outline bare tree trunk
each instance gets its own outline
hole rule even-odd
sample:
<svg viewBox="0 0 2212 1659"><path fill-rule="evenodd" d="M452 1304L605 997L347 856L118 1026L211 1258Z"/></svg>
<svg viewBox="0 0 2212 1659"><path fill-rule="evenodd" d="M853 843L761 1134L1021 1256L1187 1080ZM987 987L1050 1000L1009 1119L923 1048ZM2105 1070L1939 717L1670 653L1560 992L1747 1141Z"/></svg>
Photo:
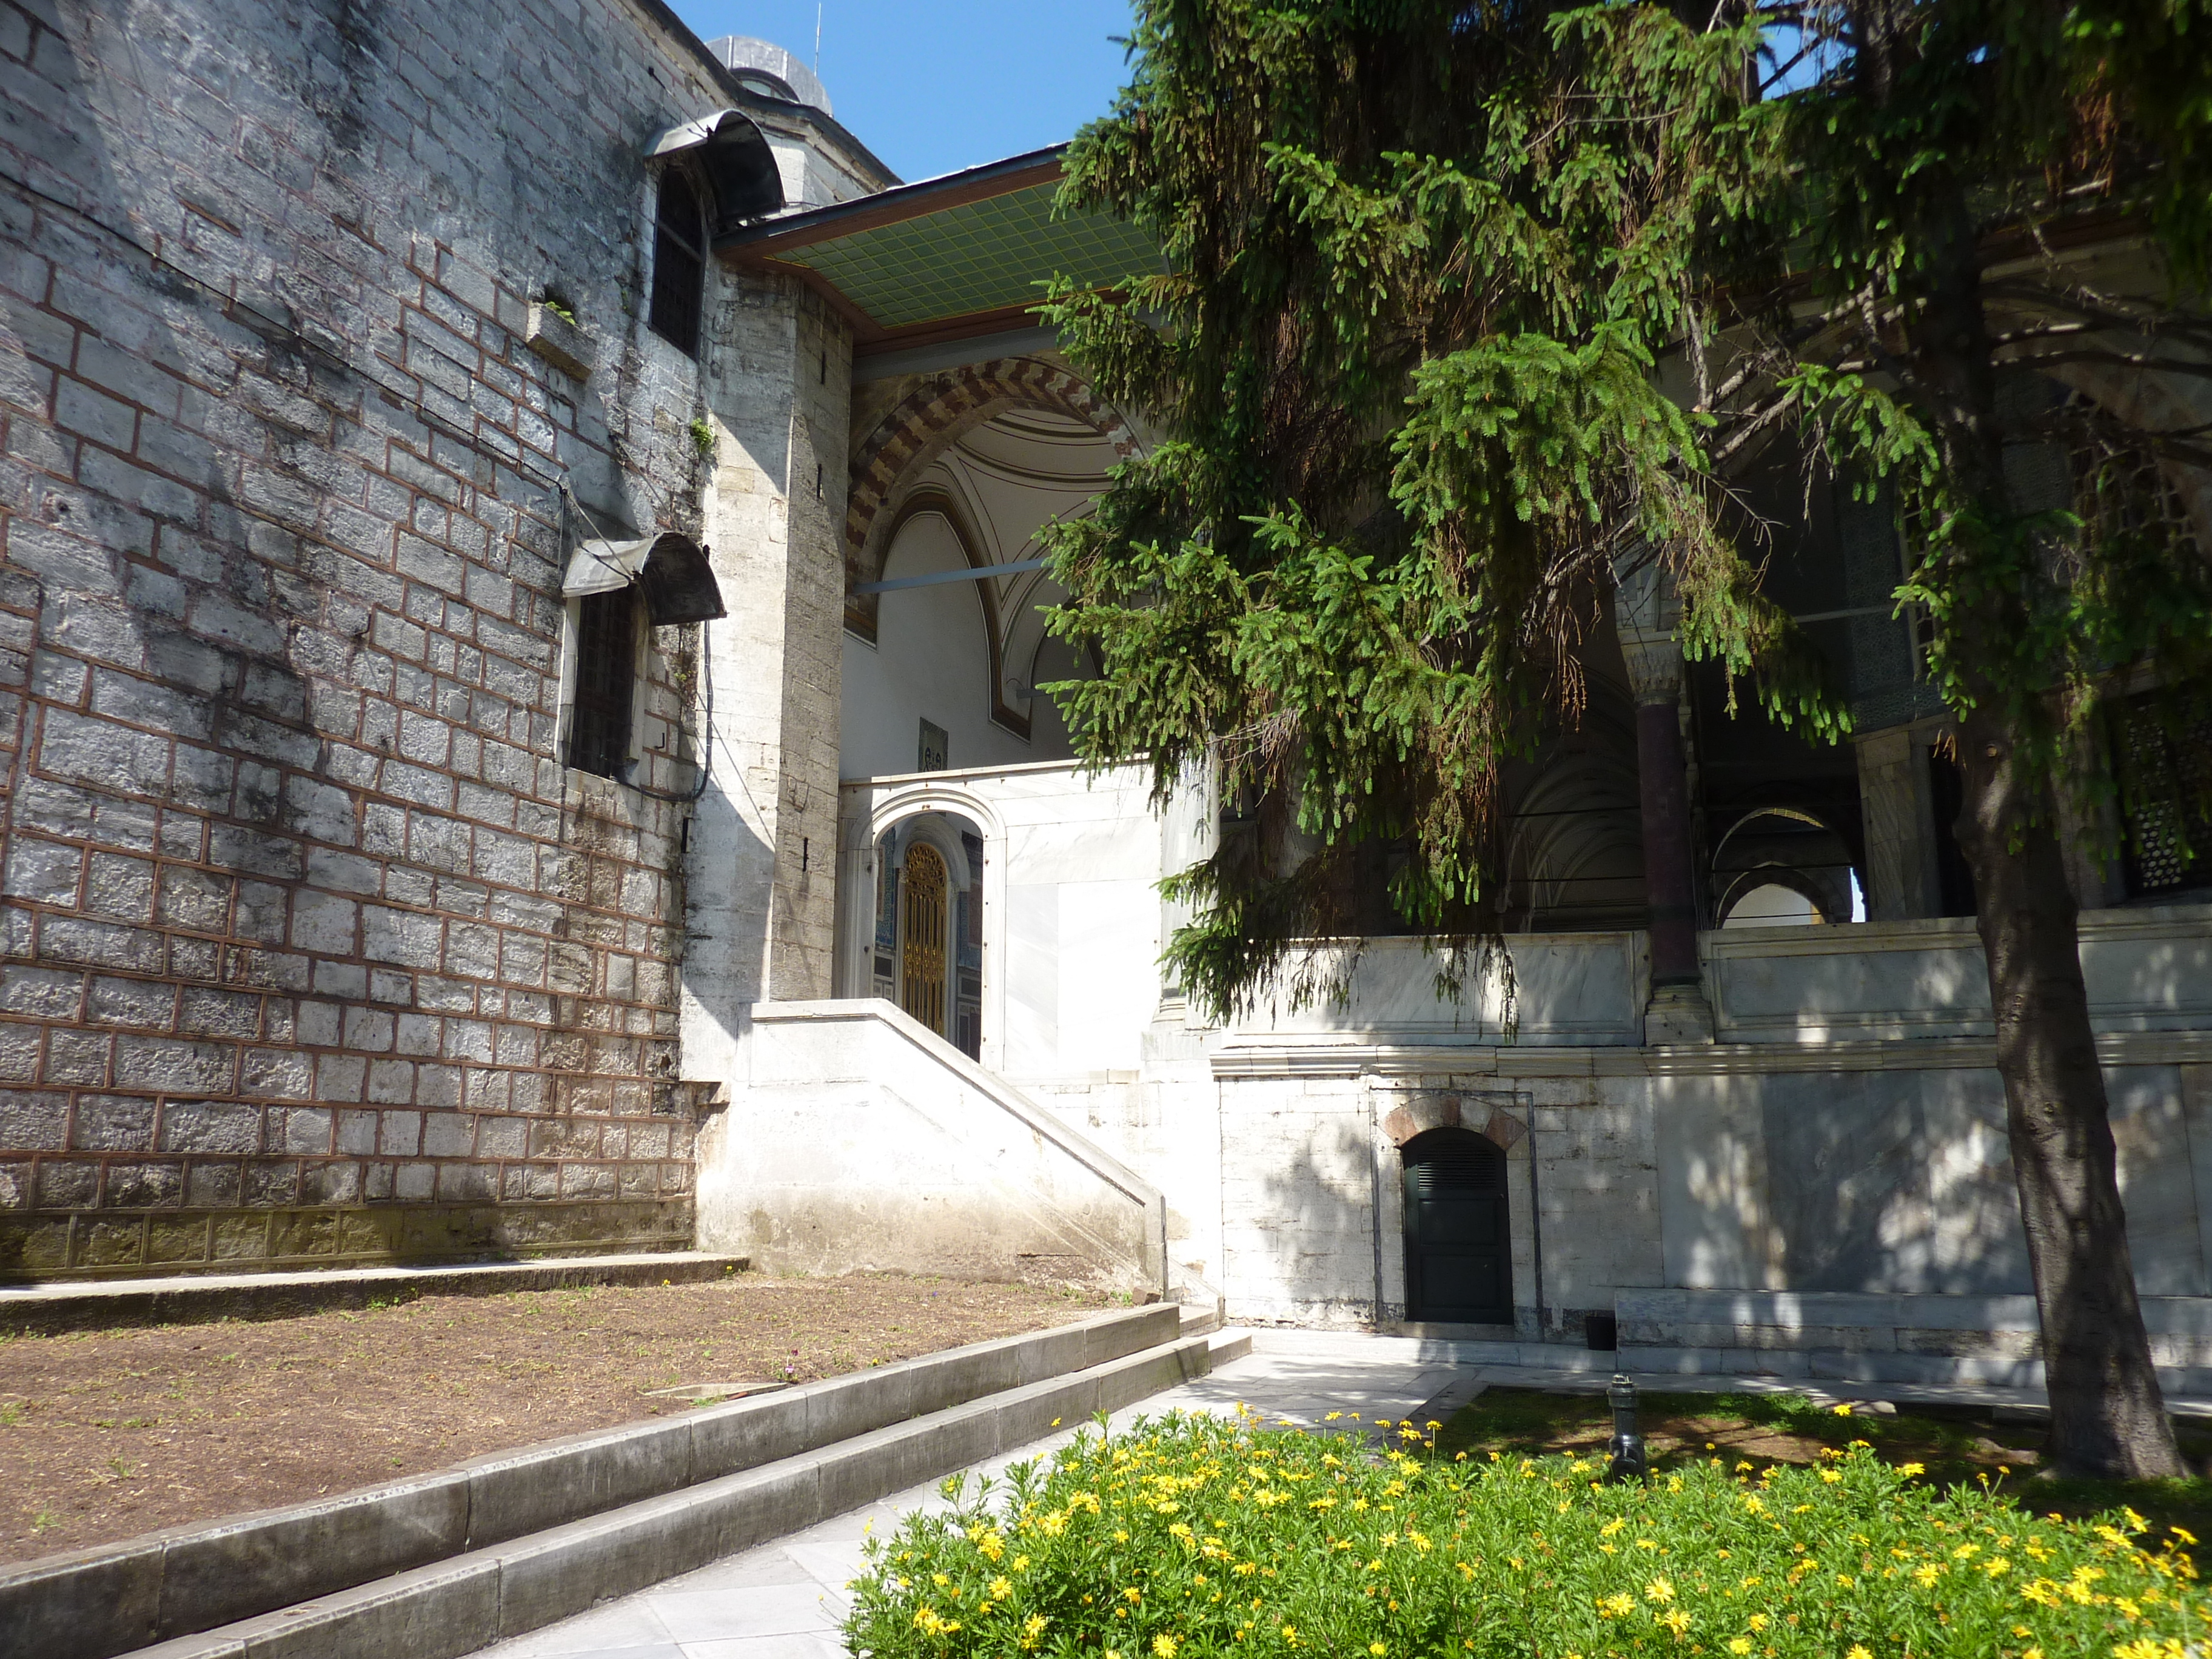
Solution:
<svg viewBox="0 0 2212 1659"><path fill-rule="evenodd" d="M2105 1084L2095 1051L2077 948L2076 908L2069 890L2047 786L2030 780L1989 700L1963 723L1958 744L1967 787L1958 832L1976 877L1977 914L1994 1000L1997 1066L2005 1090L2009 1145L2042 1332L2052 1424L2046 1456L2063 1472L2136 1478L2183 1474L2140 1311L2120 1195Z"/></svg>
<svg viewBox="0 0 2212 1659"><path fill-rule="evenodd" d="M2005 1090L2009 1145L2043 1339L2052 1425L2048 1454L2054 1467L2074 1473L2140 1478L2184 1474L2151 1359L2132 1271L2104 1079L2098 1062L2078 953L2077 915L2057 838L2051 782L2031 764L2008 725L2006 690L1975 667L2005 662L2027 618L2008 583L1986 580L1955 617L1954 659L1966 665L1973 708L1962 721L1958 748L1966 787L1957 834L1975 874L1977 912L1993 997L1997 1067ZM1981 297L1982 258L1964 189L1956 180L1930 190L1922 234L1923 303L1905 327L1916 399L1936 427L1954 490L1995 528L2013 516L1996 415L1996 370ZM1911 51L1911 0L1875 0L1868 39L1874 58Z"/></svg>

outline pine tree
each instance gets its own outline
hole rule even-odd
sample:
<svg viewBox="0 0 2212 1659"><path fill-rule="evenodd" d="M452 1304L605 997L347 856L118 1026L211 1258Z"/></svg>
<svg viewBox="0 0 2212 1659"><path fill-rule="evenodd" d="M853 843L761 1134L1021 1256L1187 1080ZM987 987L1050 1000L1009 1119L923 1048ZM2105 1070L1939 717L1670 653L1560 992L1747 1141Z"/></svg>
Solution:
<svg viewBox="0 0 2212 1659"><path fill-rule="evenodd" d="M2058 1465L2137 1475L2179 1469L2136 1302L2055 813L2073 744L2125 671L2149 662L2170 687L2197 684L2212 648L2212 575L2184 529L2123 487L2160 466L2212 465L2201 431L2150 429L2106 402L2040 409L2030 434L2000 408L2003 374L2076 366L2201 375L2212 340L2201 301L2212 232L2212 10L2201 0L1855 0L1557 7L1524 0L1139 0L1130 87L1069 154L1066 199L1145 226L1167 258L1115 300L1060 291L1050 312L1107 395L1150 411L1167 435L1056 539L1057 631L1098 653L1100 678L1056 688L1085 758L1147 757L1163 795L1194 766L1214 765L1233 812L1215 855L1170 885L1192 911L1169 957L1190 994L1224 1014L1273 988L1313 995L1329 978L1310 943L1361 932L1348 873L1364 846L1403 842L1389 902L1437 946L1449 990L1470 959L1498 950L1502 770L1584 699L1579 652L1617 580L1656 563L1682 599L1681 644L1780 720L1834 739L1849 720L1819 659L1766 597L1731 507L1730 471L1773 445L1894 494L1916 531L1905 601L1933 619L1930 670L1955 718L1967 799L1957 834L1973 866L2028 1251L2043 1320ZM2020 513L2007 493L2004 443L2051 435L2085 457L2077 512ZM2165 286L2116 295L2081 281L2063 248L2123 234L2148 236Z"/></svg>

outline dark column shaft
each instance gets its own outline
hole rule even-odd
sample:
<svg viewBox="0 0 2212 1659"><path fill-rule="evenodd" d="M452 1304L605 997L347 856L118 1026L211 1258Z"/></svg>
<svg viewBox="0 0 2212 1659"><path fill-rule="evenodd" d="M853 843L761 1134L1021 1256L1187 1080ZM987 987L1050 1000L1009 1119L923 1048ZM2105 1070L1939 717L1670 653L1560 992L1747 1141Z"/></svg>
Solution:
<svg viewBox="0 0 2212 1659"><path fill-rule="evenodd" d="M1676 706L1669 703L1639 703L1636 710L1643 845L1647 895L1650 913L1653 984L1697 981L1699 977L1686 769Z"/></svg>

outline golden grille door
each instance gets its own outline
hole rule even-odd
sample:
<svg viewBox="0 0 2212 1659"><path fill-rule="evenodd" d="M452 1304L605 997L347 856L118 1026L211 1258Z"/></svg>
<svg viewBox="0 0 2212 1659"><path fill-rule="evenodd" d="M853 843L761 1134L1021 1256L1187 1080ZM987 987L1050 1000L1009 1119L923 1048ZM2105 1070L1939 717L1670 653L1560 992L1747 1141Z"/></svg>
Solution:
<svg viewBox="0 0 2212 1659"><path fill-rule="evenodd" d="M941 854L928 844L917 842L906 854L901 885L901 1004L906 1012L939 1035L945 1036L946 929L947 871Z"/></svg>

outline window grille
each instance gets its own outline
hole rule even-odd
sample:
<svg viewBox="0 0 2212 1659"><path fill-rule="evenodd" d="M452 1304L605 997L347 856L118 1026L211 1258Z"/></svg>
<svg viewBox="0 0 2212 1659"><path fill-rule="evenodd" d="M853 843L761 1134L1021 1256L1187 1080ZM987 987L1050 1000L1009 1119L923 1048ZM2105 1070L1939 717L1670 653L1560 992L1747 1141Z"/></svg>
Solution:
<svg viewBox="0 0 2212 1659"><path fill-rule="evenodd" d="M705 271L705 240L697 195L689 179L673 168L662 173L659 187L649 323L653 331L689 355L697 355Z"/></svg>
<svg viewBox="0 0 2212 1659"><path fill-rule="evenodd" d="M919 721L918 749L916 770L921 773L949 769L949 736L945 729L925 719Z"/></svg>
<svg viewBox="0 0 2212 1659"><path fill-rule="evenodd" d="M1455 1144L1421 1154L1418 1161L1407 1163L1408 1189L1425 1196L1458 1193L1488 1194L1504 1191L1505 1171L1503 1154L1488 1143Z"/></svg>
<svg viewBox="0 0 2212 1659"><path fill-rule="evenodd" d="M2130 896L2154 895L2212 884L2212 714L2198 709L2193 720L2176 720L2162 712L2150 696L2133 700L2115 712L2116 744L2127 824L2127 876Z"/></svg>
<svg viewBox="0 0 2212 1659"><path fill-rule="evenodd" d="M586 596L580 600L575 640L576 672L568 764L577 769L614 779L624 776L630 759L636 640L635 589L628 587Z"/></svg>

